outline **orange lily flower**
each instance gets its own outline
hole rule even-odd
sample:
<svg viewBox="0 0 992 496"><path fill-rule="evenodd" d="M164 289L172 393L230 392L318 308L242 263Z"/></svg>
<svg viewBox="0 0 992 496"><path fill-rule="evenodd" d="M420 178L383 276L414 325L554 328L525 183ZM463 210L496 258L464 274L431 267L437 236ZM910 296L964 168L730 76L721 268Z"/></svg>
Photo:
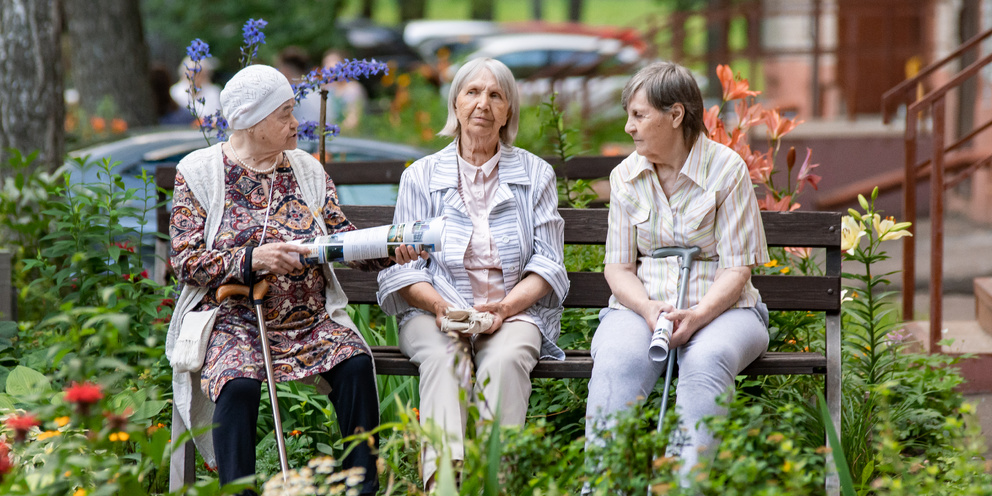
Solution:
<svg viewBox="0 0 992 496"><path fill-rule="evenodd" d="M761 91L750 91L747 79L734 76L733 72L728 65L720 65L717 68L717 74L723 89L723 101L725 102L759 95Z"/></svg>
<svg viewBox="0 0 992 496"><path fill-rule="evenodd" d="M800 169L797 179L798 183L797 193L801 193L807 183L816 190L818 190L818 184L821 179L821 176L811 173L812 169L819 166L819 164L810 164L811 153L811 149L807 147L807 156L803 164Z"/></svg>
<svg viewBox="0 0 992 496"><path fill-rule="evenodd" d="M763 120L765 116L765 112L760 104L748 105L748 101L743 99L735 104L735 110L738 117L738 122L737 126L739 129L746 130L755 125Z"/></svg>
<svg viewBox="0 0 992 496"><path fill-rule="evenodd" d="M767 193L765 198L758 200L759 209L770 211L794 211L802 206L798 203L794 203L790 205L792 196L790 195L783 196L780 200L776 201L771 193Z"/></svg>
<svg viewBox="0 0 992 496"><path fill-rule="evenodd" d="M754 152L744 157L745 162L748 167L750 177L753 183L767 184L774 167L769 154L758 152ZM760 205L761 200L758 201Z"/></svg>
<svg viewBox="0 0 992 496"><path fill-rule="evenodd" d="M783 136L793 130L799 124L803 122L802 120L783 118L776 108L765 112L765 123L768 129L769 135L772 141L778 141Z"/></svg>
<svg viewBox="0 0 992 496"><path fill-rule="evenodd" d="M709 132L710 136L712 136L716 129L723 126L723 122L719 119L720 107L716 105L714 105L704 113L703 119L705 127Z"/></svg>

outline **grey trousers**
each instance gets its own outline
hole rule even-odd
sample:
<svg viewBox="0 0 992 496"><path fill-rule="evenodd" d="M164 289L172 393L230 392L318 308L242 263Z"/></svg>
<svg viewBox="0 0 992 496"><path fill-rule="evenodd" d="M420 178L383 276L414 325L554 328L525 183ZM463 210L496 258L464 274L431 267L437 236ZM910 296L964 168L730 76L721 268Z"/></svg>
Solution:
<svg viewBox="0 0 992 496"><path fill-rule="evenodd" d="M692 336L689 342L679 348L678 359L679 372L675 407L681 418L680 432L669 445L669 456L680 456L683 480L701 456L711 457L719 442L700 422L706 416L726 414L725 409L717 404L717 396L733 390L735 376L768 348L769 338L767 330L767 308L761 303L756 307L728 310ZM586 431L587 444L604 442L597 436L600 431L612 428L614 423L609 417L627 408L639 398L646 398L666 369L667 362L653 362L647 353L653 329L634 311L605 308L600 313L600 323L592 341L591 352L594 362L589 388Z"/></svg>
<svg viewBox="0 0 992 496"><path fill-rule="evenodd" d="M463 460L463 440L468 418L465 403L460 400L460 389L469 377L461 377L475 370L474 391L467 392L476 401L482 419L493 419L498 408L501 426L524 424L531 391L530 373L538 362L541 343L541 333L535 325L523 321L505 322L493 334L479 334L473 341L462 337L460 345L438 328L433 315L418 315L406 322L399 332L399 343L401 351L420 367L420 416L422 425L431 421L444 429L453 460ZM422 453L423 479L425 484L436 471L438 454L434 447L426 445ZM455 361L457 354L462 365L456 369ZM477 401L480 393L484 396L484 402ZM471 352L471 357L464 355L465 348Z"/></svg>

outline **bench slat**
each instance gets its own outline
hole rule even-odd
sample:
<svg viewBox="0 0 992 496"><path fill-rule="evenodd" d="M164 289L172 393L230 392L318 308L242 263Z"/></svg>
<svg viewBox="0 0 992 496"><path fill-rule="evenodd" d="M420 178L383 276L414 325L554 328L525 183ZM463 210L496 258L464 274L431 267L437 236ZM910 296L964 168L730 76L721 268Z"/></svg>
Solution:
<svg viewBox="0 0 992 496"><path fill-rule="evenodd" d="M754 285L761 293L763 301L772 310L839 311L840 278L821 276L753 276ZM573 289L565 300L565 306L569 308L599 308L607 306L611 292L601 272L570 272L568 276ZM377 304L376 293L378 288L375 274L348 269L338 268L335 273L350 302L357 304Z"/></svg>
<svg viewBox="0 0 992 496"><path fill-rule="evenodd" d="M762 220L769 246L830 247L840 247L840 230L841 214L836 212L762 212ZM582 209L560 208L559 212L565 221L565 244L605 244L608 227L608 209ZM342 205L342 209L350 221L360 227L367 227L392 224L393 206L374 206Z"/></svg>
<svg viewBox="0 0 992 496"><path fill-rule="evenodd" d="M826 368L826 358L820 353L767 352L749 365L740 375L745 376L806 374L824 375ZM593 362L588 350L568 350L566 360L560 361L545 359L539 361L531 374L531 378L590 378ZM372 349L378 374L389 375L415 376L419 375L418 368L394 346L373 346Z"/></svg>

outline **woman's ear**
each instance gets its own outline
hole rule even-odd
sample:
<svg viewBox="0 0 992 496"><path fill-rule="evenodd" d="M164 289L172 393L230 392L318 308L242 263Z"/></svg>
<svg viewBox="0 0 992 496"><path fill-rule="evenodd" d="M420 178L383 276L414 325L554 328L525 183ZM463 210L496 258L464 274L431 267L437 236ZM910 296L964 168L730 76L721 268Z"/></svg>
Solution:
<svg viewBox="0 0 992 496"><path fill-rule="evenodd" d="M673 123L673 128L679 127L685 115L685 110L683 104L679 103L674 103L670 111L672 115Z"/></svg>

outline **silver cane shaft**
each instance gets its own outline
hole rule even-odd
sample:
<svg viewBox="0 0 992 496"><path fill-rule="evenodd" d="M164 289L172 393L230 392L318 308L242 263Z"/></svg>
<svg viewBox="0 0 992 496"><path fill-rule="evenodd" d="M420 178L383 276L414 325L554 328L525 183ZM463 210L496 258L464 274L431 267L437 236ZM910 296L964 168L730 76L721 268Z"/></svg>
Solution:
<svg viewBox="0 0 992 496"><path fill-rule="evenodd" d="M695 258L701 251L698 246L690 247L666 247L655 250L651 255L655 258L664 258L672 256L676 256L680 258L679 292L676 304L676 308L681 310L687 308L687 296L690 270ZM663 428L663 423L668 404L672 376L675 364L678 358L678 348L670 350L666 370L661 407L657 429L660 433Z"/></svg>
<svg viewBox="0 0 992 496"><path fill-rule="evenodd" d="M268 392L273 414L275 436L279 453L280 463L283 479L285 482L289 470L287 453L281 420L281 415L278 402L276 387L276 382L274 376L274 369L261 301L255 301L255 307L260 333L260 339L262 346L264 363L266 370Z"/></svg>
<svg viewBox="0 0 992 496"><path fill-rule="evenodd" d="M279 452L281 471L284 482L287 480L289 467L278 402L274 374L274 370L265 322L263 307L263 299L268 290L268 283L263 278L251 288L245 285L231 284L224 285L218 288L216 293L218 302L222 302L229 297L238 295L247 297L254 305L259 329L260 339L263 351L263 357L271 406L273 413L275 435Z"/></svg>

